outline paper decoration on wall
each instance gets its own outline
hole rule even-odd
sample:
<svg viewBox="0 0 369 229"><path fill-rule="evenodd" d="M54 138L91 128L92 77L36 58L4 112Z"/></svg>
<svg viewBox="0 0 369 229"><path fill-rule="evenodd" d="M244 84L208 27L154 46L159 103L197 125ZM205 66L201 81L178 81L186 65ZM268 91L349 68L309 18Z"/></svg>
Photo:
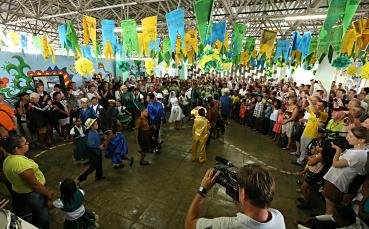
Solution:
<svg viewBox="0 0 369 229"><path fill-rule="evenodd" d="M94 71L94 67L92 62L89 59L85 58L79 58L75 63L75 68L76 72L82 76L83 77L90 75L92 75Z"/></svg>
<svg viewBox="0 0 369 229"><path fill-rule="evenodd" d="M289 40L277 40L276 52L275 53L274 63L277 63L278 59L282 56L282 60L287 61L289 57L289 51L291 43L291 41Z"/></svg>
<svg viewBox="0 0 369 229"><path fill-rule="evenodd" d="M340 70L340 69L348 67L350 64L351 63L349 58L345 55L341 55L343 56L340 56L334 59L332 65L334 67L338 70Z"/></svg>
<svg viewBox="0 0 369 229"><path fill-rule="evenodd" d="M150 45L151 39L154 43L156 42L157 32L157 16L151 16L153 17L148 17L141 20L142 26L143 36L143 40L145 55L146 55L150 56L150 52L149 47L150 49Z"/></svg>
<svg viewBox="0 0 369 229"><path fill-rule="evenodd" d="M354 65L350 65L347 69L347 74L350 76L355 76L358 70L358 68Z"/></svg>
<svg viewBox="0 0 369 229"><path fill-rule="evenodd" d="M83 42L85 46L87 45L90 39L91 39L94 49L96 49L96 18L88 16L84 16L83 19L83 31L84 33L83 38Z"/></svg>
<svg viewBox="0 0 369 229"><path fill-rule="evenodd" d="M200 44L204 44L206 39L210 36L212 21L212 14L213 10L214 2L213 0L197 0L194 4L194 11L196 16L197 26L199 32L200 38Z"/></svg>
<svg viewBox="0 0 369 229"><path fill-rule="evenodd" d="M122 20L121 25L122 31L123 43L124 57L127 53L131 57L133 52L139 53L139 44L137 30L137 25L135 20L133 19L129 19L127 20Z"/></svg>
<svg viewBox="0 0 369 229"><path fill-rule="evenodd" d="M214 23L212 25L212 29L210 41L210 45L213 45L217 40L221 42L223 44L225 39L226 31L226 21L220 21L222 22Z"/></svg>
<svg viewBox="0 0 369 229"><path fill-rule="evenodd" d="M60 44L62 49L67 48L68 48L67 43L67 28L65 24L62 24L58 26L58 31Z"/></svg>
<svg viewBox="0 0 369 229"><path fill-rule="evenodd" d="M263 30L261 35L259 53L259 59L264 53L267 59L268 59L271 57L273 50L274 44L277 34L277 32L276 31L268 30Z"/></svg>
<svg viewBox="0 0 369 229"><path fill-rule="evenodd" d="M165 15L167 24L168 26L169 37L171 42L171 46L172 50L174 50L176 45L176 41L178 36L179 35L182 41L181 45L183 49L185 45L185 40L184 21L184 11L181 7L177 9L170 12Z"/></svg>
<svg viewBox="0 0 369 229"><path fill-rule="evenodd" d="M234 27L234 29L232 39L232 51L233 55L239 55L242 51L242 46L243 40L245 36L247 30L247 26L245 24L237 23L236 23Z"/></svg>
<svg viewBox="0 0 369 229"><path fill-rule="evenodd" d="M20 43L20 37L18 33L14 31L10 31L10 32L9 34L14 46L18 46Z"/></svg>
<svg viewBox="0 0 369 229"><path fill-rule="evenodd" d="M369 79L369 62L366 62L360 69L360 77L364 79Z"/></svg>
<svg viewBox="0 0 369 229"><path fill-rule="evenodd" d="M114 55L115 46L116 44L116 38L114 34L115 23L114 20L102 20L101 24L102 26L102 33L103 45L104 53L108 52L109 55ZM106 47L108 44L108 40L109 42L110 47ZM107 51L105 50L108 49Z"/></svg>
<svg viewBox="0 0 369 229"><path fill-rule="evenodd" d="M67 30L66 34L67 42L70 48L74 51L76 55L79 55L81 52L80 46L78 41L78 37L72 23L72 21L68 21L67 24Z"/></svg>

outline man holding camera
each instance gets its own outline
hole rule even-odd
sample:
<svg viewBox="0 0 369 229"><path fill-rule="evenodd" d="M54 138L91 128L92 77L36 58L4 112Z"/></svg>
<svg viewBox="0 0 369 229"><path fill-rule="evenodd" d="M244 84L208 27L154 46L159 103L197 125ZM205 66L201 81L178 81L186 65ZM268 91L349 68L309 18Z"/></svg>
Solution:
<svg viewBox="0 0 369 229"><path fill-rule="evenodd" d="M281 229L285 229L285 224L283 216L278 210L270 208L269 207L273 199L275 187L275 182L271 172L262 166L257 164L248 164L239 169L237 176L239 198L239 202L243 211L242 213L237 213L237 217L222 217L210 219L203 218L199 218L202 199L206 197L206 193L210 190L216 181L219 171L217 172L213 168L208 170L202 180L201 185L189 209L186 217L185 228L188 229L212 229L235 228L239 229L244 228Z"/></svg>

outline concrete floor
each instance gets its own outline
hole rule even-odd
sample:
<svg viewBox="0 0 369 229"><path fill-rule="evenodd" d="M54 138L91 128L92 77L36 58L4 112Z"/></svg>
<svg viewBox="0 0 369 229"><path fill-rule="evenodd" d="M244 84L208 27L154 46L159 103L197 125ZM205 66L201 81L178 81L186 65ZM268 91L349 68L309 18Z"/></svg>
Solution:
<svg viewBox="0 0 369 229"><path fill-rule="evenodd" d="M208 161L201 165L196 162L192 162L190 153L191 145L191 122L186 122L183 130L175 130L166 126L163 132L165 142L161 153L154 155L150 154L147 158L153 165L141 167L138 163L139 154L133 140L133 132L125 133L129 143L129 154L136 158L132 169L128 167L118 170L113 169L110 160L104 159L103 164L106 180L95 182L93 173L82 186L86 193L85 207L99 214L99 222L100 228L148 228L171 229L184 228L184 221L187 210L200 184L201 179L206 169L214 165L216 155L223 156L239 166L246 163L255 162L262 162L268 165L272 170L277 182L277 188L272 206L280 210L284 216L288 228L296 228L293 223L300 219L307 219L312 212L299 210L296 206L296 198L300 195L294 190L298 187L296 183L298 176L294 174L301 168L290 163L296 158L289 155L289 152L282 150L272 142L269 136L265 136L236 123L231 123L226 130L225 136L211 142L207 150ZM53 188L58 196L58 183L65 178L75 178L86 168L72 163L73 145L61 142L57 148L41 153L35 150L30 152L30 156L34 156L46 177L48 186ZM238 211L236 205L224 192L222 186L216 185L205 200L201 215L205 217L232 216ZM63 215L61 211L51 210L51 228L55 229L63 227ZM314 209L315 213L320 213L318 209Z"/></svg>

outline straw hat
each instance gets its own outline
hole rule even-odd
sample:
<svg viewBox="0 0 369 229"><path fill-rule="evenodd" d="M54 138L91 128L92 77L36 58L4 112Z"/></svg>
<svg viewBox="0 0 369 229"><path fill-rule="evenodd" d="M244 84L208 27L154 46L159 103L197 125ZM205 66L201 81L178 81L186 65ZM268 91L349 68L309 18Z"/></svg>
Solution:
<svg viewBox="0 0 369 229"><path fill-rule="evenodd" d="M94 123L97 119L88 118L85 123L86 128L89 129Z"/></svg>
<svg viewBox="0 0 369 229"><path fill-rule="evenodd" d="M164 89L163 91L163 95L168 95L169 93L167 89Z"/></svg>
<svg viewBox="0 0 369 229"><path fill-rule="evenodd" d="M81 102L84 103L88 103L88 98L81 98Z"/></svg>
<svg viewBox="0 0 369 229"><path fill-rule="evenodd" d="M116 104L116 101L114 99L110 99L109 98L108 103L112 103Z"/></svg>
<svg viewBox="0 0 369 229"><path fill-rule="evenodd" d="M122 85L120 88L120 90L128 89L126 85Z"/></svg>
<svg viewBox="0 0 369 229"><path fill-rule="evenodd" d="M230 92L231 91L227 88L225 88L224 91L225 94L229 94Z"/></svg>

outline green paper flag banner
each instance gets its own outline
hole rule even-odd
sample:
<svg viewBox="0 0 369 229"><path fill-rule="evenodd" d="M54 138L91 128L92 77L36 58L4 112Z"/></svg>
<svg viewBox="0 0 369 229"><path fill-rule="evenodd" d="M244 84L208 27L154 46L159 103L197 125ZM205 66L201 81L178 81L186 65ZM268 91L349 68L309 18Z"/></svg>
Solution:
<svg viewBox="0 0 369 229"><path fill-rule="evenodd" d="M37 35L35 36L33 36L33 42L36 49L37 50L41 53L42 53L41 38Z"/></svg>
<svg viewBox="0 0 369 229"><path fill-rule="evenodd" d="M133 51L134 52L139 53L139 45L138 38L136 21L133 19L130 19L126 20L122 20L121 23L122 32L123 44L123 52L125 57L128 52L129 57L130 56L131 56Z"/></svg>
<svg viewBox="0 0 369 229"><path fill-rule="evenodd" d="M323 54L327 54L329 50L329 47L332 46L334 52L339 53L341 49L342 44L343 30L343 26L341 25L331 29L330 34L331 35L327 36L323 39L321 39L319 38L317 54L317 57L319 60L322 55Z"/></svg>
<svg viewBox="0 0 369 229"><path fill-rule="evenodd" d="M359 5L361 0L330 0L329 9L328 7L327 17L324 22L323 26L320 32L319 37L321 39L326 39L326 37L334 25L341 19L342 19L343 31L344 34L350 25L352 19Z"/></svg>
<svg viewBox="0 0 369 229"><path fill-rule="evenodd" d="M171 42L169 38L170 37L165 37L167 38L164 38L163 42L161 58L163 58L165 62L169 65L170 63L172 51L171 46Z"/></svg>
<svg viewBox="0 0 369 229"><path fill-rule="evenodd" d="M249 51L249 53L252 53L254 51L255 45L255 38L253 37L247 37L246 40L244 51Z"/></svg>
<svg viewBox="0 0 369 229"><path fill-rule="evenodd" d="M196 16L197 26L199 31L200 37L200 43L203 44L205 43L205 39L206 41L210 35L211 31L212 21L212 16L214 1L212 0L197 0L194 4L194 11Z"/></svg>
<svg viewBox="0 0 369 229"><path fill-rule="evenodd" d="M80 45L79 45L78 41L78 37L72 23L72 21L68 21L67 24L67 29L66 36L67 40L70 44L70 48L75 52L77 51L77 52L81 53Z"/></svg>
<svg viewBox="0 0 369 229"><path fill-rule="evenodd" d="M310 45L308 55L309 55L314 52L315 52L318 44L318 38L316 37L312 37L310 43Z"/></svg>
<svg viewBox="0 0 369 229"><path fill-rule="evenodd" d="M242 51L242 43L245 36L247 30L247 26L244 24L238 23L234 25L234 30L232 38L232 53L237 55L241 53Z"/></svg>
<svg viewBox="0 0 369 229"><path fill-rule="evenodd" d="M345 15L342 21L343 27L343 33L345 33L348 28L349 28L353 17L356 12L357 9L361 1L362 0L345 0L347 1L346 4Z"/></svg>

